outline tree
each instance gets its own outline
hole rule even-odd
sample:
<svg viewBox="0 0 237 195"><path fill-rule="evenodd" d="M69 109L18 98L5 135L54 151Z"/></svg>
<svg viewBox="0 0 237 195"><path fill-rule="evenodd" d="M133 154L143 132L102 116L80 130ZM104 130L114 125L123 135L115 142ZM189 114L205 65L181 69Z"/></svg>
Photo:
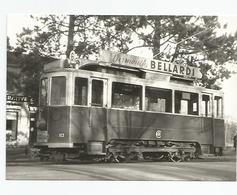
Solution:
<svg viewBox="0 0 237 195"><path fill-rule="evenodd" d="M122 28L122 31L131 30L137 35L138 39L142 40L142 44L134 46L125 52L128 52L134 49L147 47L152 49L154 58L167 61L185 64L192 66L200 67L203 76L200 85L209 88L220 88L216 84L217 80L231 77L230 76L230 71L224 66L228 62L237 62L237 32L234 36L230 35L225 35L217 36L217 30L221 27L218 21L218 18L214 16L158 16L129 16L130 18L129 22L125 26L122 22L115 24L117 27Z"/></svg>
<svg viewBox="0 0 237 195"><path fill-rule="evenodd" d="M21 57L20 64L21 62L23 68L21 72L23 76L22 79L23 92L28 96L32 97L35 100L36 106L38 102L39 88L39 83L41 74L43 69L43 65L50 62L54 60L53 58L49 57L42 57L38 50L35 49L34 51L26 55L22 55Z"/></svg>
<svg viewBox="0 0 237 195"><path fill-rule="evenodd" d="M8 92L12 92L19 95L24 95L32 97L35 100L36 106L38 102L39 83L40 77L43 67L44 64L48 63L55 59L48 57L42 57L37 49L27 54L22 53L22 48L17 47L13 50L7 52L7 59L8 63L12 63L17 65L20 69L20 72L17 72L7 71L7 88Z"/></svg>
<svg viewBox="0 0 237 195"><path fill-rule="evenodd" d="M17 71L11 70L8 67L7 72L7 93L21 94L22 92L22 88L20 80L20 76ZM10 40L8 36L7 39L7 64L14 64L14 65L18 63L19 58L18 57L16 52L16 54L11 51L13 51L13 47L10 44Z"/></svg>
<svg viewBox="0 0 237 195"><path fill-rule="evenodd" d="M70 52L73 50L81 57L96 56L101 49L115 49L115 47L117 51L123 52L128 49L127 43L132 41L127 29L125 32L120 30L114 25L122 21L124 25L130 17L123 17L101 16L79 15L71 15L67 16L55 15L47 15L45 16L31 17L37 21L37 23L33 30L28 28L23 28L23 32L18 35L18 46L22 48L26 51L33 51L36 47L42 55L58 57L63 54L66 54L68 58ZM67 45L65 44L67 41Z"/></svg>
<svg viewBox="0 0 237 195"><path fill-rule="evenodd" d="M32 97L38 102L39 81L42 70L44 64L52 60L52 57L58 57L63 54L67 54L67 57L71 50L75 50L77 53L81 54L81 57L86 57L94 52L96 48L96 44L89 38L90 31L88 30L94 21L88 16L68 16L46 15L48 16L37 17L33 17L38 23L33 30L28 28L23 28L23 32L18 35L17 49L16 47L13 51L14 55L18 55L19 63L23 65L21 84L23 87L22 89L25 94ZM68 39L67 46L62 42ZM77 44L76 39L79 43L81 44Z"/></svg>
<svg viewBox="0 0 237 195"><path fill-rule="evenodd" d="M102 49L118 48L118 51L123 51L124 44L130 38L120 31L114 30L114 25L111 25L115 22L116 18L110 17L79 15L71 15L67 16L59 15L48 15L46 16L32 17L38 23L34 27L34 29L24 28L22 32L18 36L17 47L14 52L20 54L21 56L20 60L24 67L22 71L23 78L22 82L24 93L37 99L38 95L38 86L40 74L43 65L49 58L47 57L58 57L63 54L66 54L68 58L70 53L73 50L81 57L85 58L91 56L95 56ZM67 45L64 43L67 42Z"/></svg>
<svg viewBox="0 0 237 195"><path fill-rule="evenodd" d="M127 53L137 48L149 48L152 52L155 59L157 59L200 67L203 76L199 84L205 87L212 88L217 88L216 81L230 76L230 71L224 66L228 62L236 62L236 41L237 35L218 35L217 30L221 27L216 16L105 16L73 15L67 16L61 15L45 15L47 16L33 17L38 23L33 30L29 29L23 29L23 31L18 37L18 44L24 51L33 52L36 48L41 56L58 56L65 53L68 56L71 50L75 50L78 55L85 58L91 57L95 58L101 49L107 49Z"/></svg>

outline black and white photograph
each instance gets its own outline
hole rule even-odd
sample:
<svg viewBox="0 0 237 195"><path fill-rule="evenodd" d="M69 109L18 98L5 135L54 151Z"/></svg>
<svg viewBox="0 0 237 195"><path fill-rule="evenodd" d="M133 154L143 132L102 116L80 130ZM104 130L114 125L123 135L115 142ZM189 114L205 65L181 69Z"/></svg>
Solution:
<svg viewBox="0 0 237 195"><path fill-rule="evenodd" d="M125 182L137 181L136 186L141 182L191 182L213 183L217 186L222 183L236 182L237 92L236 88L237 78L237 15L202 14L148 13L142 14L104 13L64 12L38 13L9 13L5 14L6 34L1 39L5 40L5 77L6 89L3 93L4 101L4 118L2 127L4 140L3 147L5 151L4 164L4 176L6 182L63 182L88 182L99 181Z"/></svg>

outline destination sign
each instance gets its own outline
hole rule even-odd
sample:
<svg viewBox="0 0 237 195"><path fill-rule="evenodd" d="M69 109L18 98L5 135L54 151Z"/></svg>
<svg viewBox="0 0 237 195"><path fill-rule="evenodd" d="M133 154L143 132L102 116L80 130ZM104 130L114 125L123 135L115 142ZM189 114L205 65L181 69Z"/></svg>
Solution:
<svg viewBox="0 0 237 195"><path fill-rule="evenodd" d="M185 65L181 65L168 62L140 57L132 55L130 55L114 52L102 50L101 55L99 61L110 63L114 65L123 66L142 69L153 71L166 73L170 74L179 75L192 78L201 78L202 76L201 71L200 73L199 68Z"/></svg>

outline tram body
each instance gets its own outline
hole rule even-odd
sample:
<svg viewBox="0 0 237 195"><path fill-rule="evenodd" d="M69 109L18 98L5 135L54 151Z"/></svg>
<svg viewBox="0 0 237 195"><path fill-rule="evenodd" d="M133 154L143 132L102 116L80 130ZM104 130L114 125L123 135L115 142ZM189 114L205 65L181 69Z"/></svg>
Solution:
<svg viewBox="0 0 237 195"><path fill-rule="evenodd" d="M69 154L106 155L110 142L115 140L121 144L134 140L132 146L137 146L139 141L143 142L143 147L138 147L139 152L154 152L159 140L166 142L177 141L181 143L191 142L199 144L202 152L209 153L220 152L224 146L224 138L223 101L223 92L204 88L203 87L193 86L193 81L186 78L177 78L169 74L160 73L129 68L122 66L108 66L102 63L87 61L79 68L63 68L61 59L47 65L49 67L41 77L39 115L37 124L37 142L35 145L45 151L58 152L65 154ZM145 141L149 146L144 147ZM117 148L118 153L122 152Z"/></svg>

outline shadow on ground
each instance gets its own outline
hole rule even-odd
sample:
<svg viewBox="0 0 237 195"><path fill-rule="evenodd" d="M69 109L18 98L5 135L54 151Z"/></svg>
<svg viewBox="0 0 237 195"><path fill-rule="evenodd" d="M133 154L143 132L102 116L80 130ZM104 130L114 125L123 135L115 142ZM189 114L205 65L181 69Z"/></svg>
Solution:
<svg viewBox="0 0 237 195"><path fill-rule="evenodd" d="M49 161L45 162L40 162L39 158L32 158L28 148L26 147L12 147L6 149L6 161L7 165L17 165L17 163L22 164L20 163L34 162L38 162L46 164L91 164L100 163L98 162L89 161L85 160L83 161L75 159L73 161L72 159L62 162ZM226 147L223 151L223 156L216 156L212 154L204 154L198 159L193 159L192 162L236 162L236 150L232 147ZM140 161L143 162L145 161Z"/></svg>

